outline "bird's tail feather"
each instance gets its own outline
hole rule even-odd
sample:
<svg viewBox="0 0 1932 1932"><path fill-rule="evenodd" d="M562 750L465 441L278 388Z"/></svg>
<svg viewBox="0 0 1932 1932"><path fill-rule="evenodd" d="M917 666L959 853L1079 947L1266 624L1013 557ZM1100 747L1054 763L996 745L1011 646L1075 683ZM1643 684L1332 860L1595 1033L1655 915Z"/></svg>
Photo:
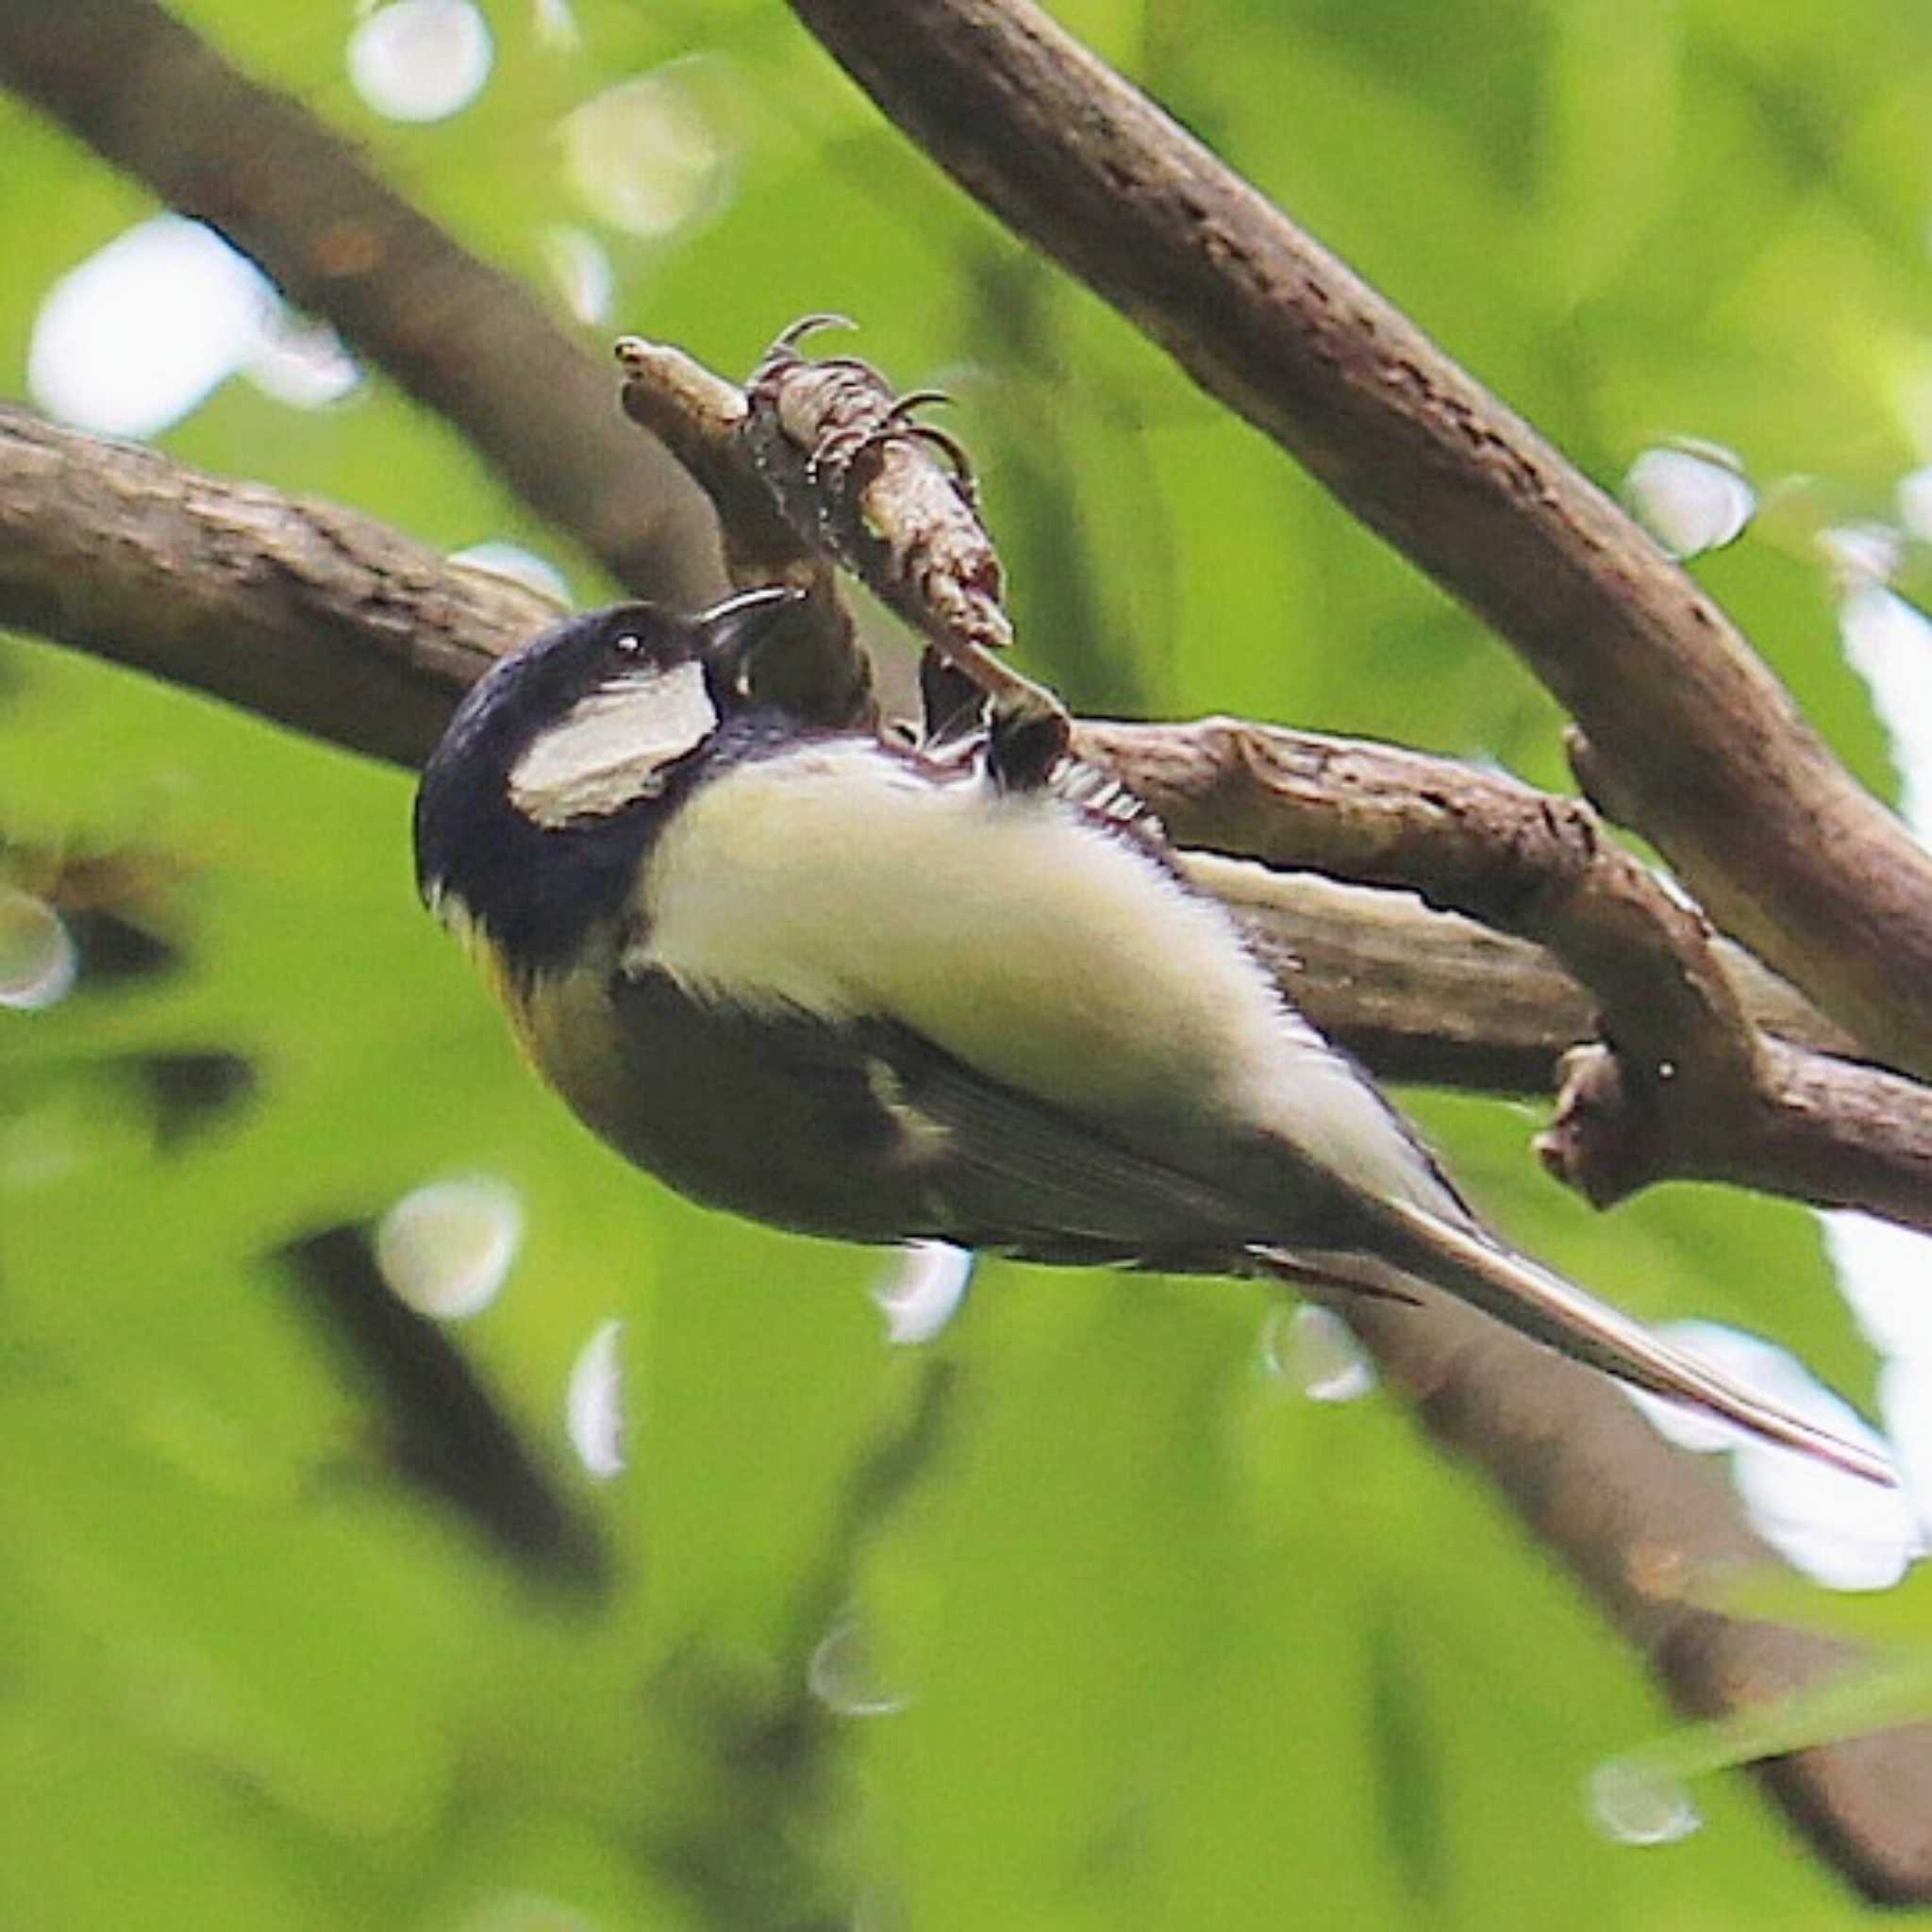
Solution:
<svg viewBox="0 0 1932 1932"><path fill-rule="evenodd" d="M1415 1205L1387 1199L1375 1204L1390 1239L1378 1245L1384 1257L1540 1342L1634 1386L1725 1420L1767 1441L1788 1446L1871 1482L1895 1486L1897 1476L1884 1456L1847 1441L1769 1397L1757 1393L1659 1338L1640 1323L1510 1249ZM1312 1277L1351 1285L1338 1257L1324 1257ZM1279 1273L1296 1274L1292 1257L1283 1257Z"/></svg>

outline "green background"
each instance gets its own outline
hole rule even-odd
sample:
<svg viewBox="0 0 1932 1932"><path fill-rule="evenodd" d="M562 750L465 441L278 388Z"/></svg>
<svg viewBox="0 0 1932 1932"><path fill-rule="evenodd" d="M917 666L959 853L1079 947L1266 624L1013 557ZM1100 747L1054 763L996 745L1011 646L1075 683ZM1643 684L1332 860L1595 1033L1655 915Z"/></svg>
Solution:
<svg viewBox="0 0 1932 1932"><path fill-rule="evenodd" d="M1385 1401L1317 1407L1265 1366L1259 1289L986 1267L958 1324L924 1352L888 1348L871 1301L880 1257L768 1234L685 1206L604 1153L520 1070L483 989L413 901L406 778L27 640L0 641L0 825L17 869L53 853L118 855L142 881L137 921L167 957L39 1014L0 1013L0 1926L27 1928L862 1926L940 1928L1373 1926L1833 1927L1865 1916L1740 1777L1699 1785L1707 1827L1668 1849L1618 1845L1587 1814L1587 1774L1672 1722L1630 1656L1496 1506ZM1779 510L1700 569L1846 758L1889 793L1883 738L1838 649L1818 525L1889 515L1894 482L1924 457L1931 12L1877 1L1464 0L1093 4L1058 9L1606 482L1673 434L1730 444ZM475 107L427 127L376 120L343 77L350 8L203 0L192 24L362 142L397 185L490 258L546 287L542 231L589 217L561 170L558 116L622 77L688 59L731 163L710 218L649 243L608 232L620 328L672 340L738 375L794 315L837 308L898 383L949 388L1008 565L1024 659L1082 707L1158 715L1223 709L1484 757L1560 786L1560 717L1503 650L1092 301L1020 251L891 131L776 4L579 4L579 49L544 45L524 6L491 7L497 65ZM276 1255L308 1229L374 1216L424 1179L479 1171L520 1191L528 1235L505 1293L454 1337L606 1554L598 1584L541 1574L399 1471L375 1398L328 1346ZM1861 1401L1872 1379L1807 1215L1788 1205L1678 1189L1597 1219L1535 1173L1525 1107L1417 1096L1457 1169L1514 1236L1646 1315L1709 1314L1776 1335ZM233 381L161 440L184 460L354 505L448 548L508 536L553 557L587 601L608 587L379 377L337 408L303 415ZM52 280L150 210L147 197L14 104L0 100L0 389L20 392L32 319ZM630 1467L603 1486L574 1471L562 1421L569 1364L597 1322L625 1319ZM805 1687L820 1640L860 1615L885 1715L829 1711ZM252 1084L183 1123L156 1111L154 1055L238 1055Z"/></svg>

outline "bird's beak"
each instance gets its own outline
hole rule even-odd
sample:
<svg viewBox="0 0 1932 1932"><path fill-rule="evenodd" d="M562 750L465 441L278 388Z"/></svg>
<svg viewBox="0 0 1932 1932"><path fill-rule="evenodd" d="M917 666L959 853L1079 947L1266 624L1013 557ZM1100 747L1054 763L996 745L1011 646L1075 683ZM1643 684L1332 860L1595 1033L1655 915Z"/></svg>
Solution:
<svg viewBox="0 0 1932 1932"><path fill-rule="evenodd" d="M804 601L804 591L781 584L744 591L700 612L694 621L700 634L700 656L717 671L726 688L741 691L744 687L751 658L769 639L786 613Z"/></svg>

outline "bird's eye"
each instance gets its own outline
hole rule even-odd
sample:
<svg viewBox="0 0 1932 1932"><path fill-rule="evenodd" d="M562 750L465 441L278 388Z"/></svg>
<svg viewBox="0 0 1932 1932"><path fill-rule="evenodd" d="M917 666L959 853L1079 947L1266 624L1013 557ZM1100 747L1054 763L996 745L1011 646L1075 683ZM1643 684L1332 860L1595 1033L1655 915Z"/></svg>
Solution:
<svg viewBox="0 0 1932 1932"><path fill-rule="evenodd" d="M641 638L634 633L625 633L618 636L613 641L613 649L620 657L634 658L641 654L643 646Z"/></svg>

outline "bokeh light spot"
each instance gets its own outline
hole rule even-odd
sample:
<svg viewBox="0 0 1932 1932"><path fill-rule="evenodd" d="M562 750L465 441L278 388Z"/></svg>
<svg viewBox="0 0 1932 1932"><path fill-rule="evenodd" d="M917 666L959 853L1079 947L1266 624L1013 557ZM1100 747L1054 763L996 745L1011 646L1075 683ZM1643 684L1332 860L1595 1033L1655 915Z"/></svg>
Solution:
<svg viewBox="0 0 1932 1932"><path fill-rule="evenodd" d="M1685 441L1644 449L1633 461L1624 479L1624 497L1641 524L1673 557L1687 558L1730 543L1740 536L1755 513L1757 498L1735 454L1712 444Z"/></svg>
<svg viewBox="0 0 1932 1932"><path fill-rule="evenodd" d="M362 370L331 327L283 308L268 319L259 346L242 366L243 377L265 395L289 407L319 410L343 399L361 384Z"/></svg>
<svg viewBox="0 0 1932 1932"><path fill-rule="evenodd" d="M1263 1369L1312 1400L1332 1404L1356 1400L1374 1390L1377 1378L1373 1364L1341 1316L1320 1305L1281 1303L1271 1308L1262 1324L1260 1347Z"/></svg>
<svg viewBox="0 0 1932 1932"><path fill-rule="evenodd" d="M472 1316L490 1304L501 1289L520 1247L524 1229L523 1207L515 1189L491 1176L475 1175L432 1182L415 1190L391 1208L378 1228L375 1248L378 1266L395 1295L419 1313L444 1320Z"/></svg>
<svg viewBox="0 0 1932 1932"><path fill-rule="evenodd" d="M36 896L9 888L0 888L0 1006L22 1010L38 1010L56 1005L73 989L78 970L78 956L72 937L57 910Z"/></svg>
<svg viewBox="0 0 1932 1932"><path fill-rule="evenodd" d="M1589 1781L1587 1804L1591 1819L1606 1835L1624 1844L1655 1846L1679 1841L1700 1828L1704 1820L1686 1788L1675 1779L1628 1759L1612 1759L1597 1767Z"/></svg>
<svg viewBox="0 0 1932 1932"><path fill-rule="evenodd" d="M621 1473L625 1466L624 1379L620 1347L624 1323L614 1319L600 1323L579 1351L570 1373L566 1397L566 1428L572 1445L588 1473L605 1480Z"/></svg>
<svg viewBox="0 0 1932 1932"><path fill-rule="evenodd" d="M569 587L559 569L525 546L492 539L452 553L447 560L453 565L515 582L555 605L561 613L573 608Z"/></svg>
<svg viewBox="0 0 1932 1932"><path fill-rule="evenodd" d="M391 120L422 124L445 118L470 104L484 86L491 67L494 48L487 23L472 0L395 0L364 18L352 35L347 49L347 69L352 85L370 109Z"/></svg>
<svg viewBox="0 0 1932 1932"><path fill-rule="evenodd" d="M951 1322L962 1302L974 1267L972 1252L935 1241L919 1241L907 1243L900 1251L895 1264L873 1291L873 1299L885 1317L888 1341L896 1345L916 1345L931 1341Z"/></svg>
<svg viewBox="0 0 1932 1932"><path fill-rule="evenodd" d="M615 302L615 275L608 254L597 238L585 228L573 225L558 225L547 229L542 236L542 250L549 272L572 316L588 326L608 324Z"/></svg>
<svg viewBox="0 0 1932 1932"><path fill-rule="evenodd" d="M580 106L564 119L561 129L566 177L584 206L606 224L632 236L657 240L718 210L728 197L734 173L728 145L697 89L702 64L685 59L619 84Z"/></svg>
<svg viewBox="0 0 1932 1932"><path fill-rule="evenodd" d="M847 1613L835 1623L811 1654L807 1672L808 1687L820 1703L837 1715L855 1718L891 1715L906 1708L910 1697L882 1683L862 1624L857 1615Z"/></svg>
<svg viewBox="0 0 1932 1932"><path fill-rule="evenodd" d="M1921 1538L1907 1493L1869 1483L1800 1452L1766 1441L1729 1424L1638 1391L1625 1391L1668 1439L1694 1452L1730 1452L1734 1485L1751 1527L1792 1567L1828 1588L1845 1591L1878 1590L1896 1584L1918 1551ZM1792 1355L1775 1344L1716 1323L1689 1321L1668 1324L1661 1332L1687 1353L1848 1441L1886 1454L1887 1445L1854 1408L1817 1381Z"/></svg>
<svg viewBox="0 0 1932 1932"><path fill-rule="evenodd" d="M154 435L182 418L255 354L277 305L272 287L254 266L203 225L171 214L147 220L108 243L53 285L35 320L28 354L27 387L42 409L63 422L102 434L139 438Z"/></svg>

